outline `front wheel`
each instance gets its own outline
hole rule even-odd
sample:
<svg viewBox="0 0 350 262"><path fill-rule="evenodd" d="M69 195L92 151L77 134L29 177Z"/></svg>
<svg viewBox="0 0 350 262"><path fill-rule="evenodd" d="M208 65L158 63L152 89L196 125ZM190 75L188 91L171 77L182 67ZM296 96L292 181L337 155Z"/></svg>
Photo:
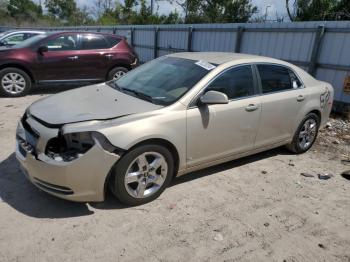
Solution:
<svg viewBox="0 0 350 262"><path fill-rule="evenodd" d="M291 144L287 145L287 148L291 151L298 154L303 153L309 150L312 146L315 141L317 136L320 123L320 119L319 116L313 113L309 113L303 120L299 126L293 138L293 140Z"/></svg>
<svg viewBox="0 0 350 262"><path fill-rule="evenodd" d="M143 145L134 149L129 152L119 160L113 172L114 179L111 180L110 187L114 195L123 203L130 205L140 205L151 201L155 199L163 192L170 182L174 171L174 163L172 155L167 148L160 145Z"/></svg>
<svg viewBox="0 0 350 262"><path fill-rule="evenodd" d="M27 73L26 74L23 70L16 68L6 68L0 71L0 94L4 96L11 97L16 97L23 96L27 94L31 88L31 80Z"/></svg>

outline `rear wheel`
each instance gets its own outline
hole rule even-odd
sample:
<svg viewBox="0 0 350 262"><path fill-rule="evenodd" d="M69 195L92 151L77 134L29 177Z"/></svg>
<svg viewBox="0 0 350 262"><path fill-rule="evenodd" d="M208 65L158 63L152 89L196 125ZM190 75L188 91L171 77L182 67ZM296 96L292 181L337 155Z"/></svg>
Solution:
<svg viewBox="0 0 350 262"><path fill-rule="evenodd" d="M291 144L287 145L287 148L291 151L295 153L303 153L309 150L312 146L315 141L317 136L320 123L320 119L319 116L313 113L309 113L303 120L299 126L293 138L293 140Z"/></svg>
<svg viewBox="0 0 350 262"><path fill-rule="evenodd" d="M108 76L108 80L118 79L124 75L128 72L128 69L123 67L116 67L114 68L109 72Z"/></svg>
<svg viewBox="0 0 350 262"><path fill-rule="evenodd" d="M149 202L155 199L163 192L170 182L174 171L174 163L172 155L167 148L160 145L143 145L128 152L123 158L119 160L114 170L114 179L111 180L110 187L114 195L122 202L129 205L137 205Z"/></svg>
<svg viewBox="0 0 350 262"><path fill-rule="evenodd" d="M26 74L23 70L16 68L6 68L0 71L0 94L4 96L11 97L17 97L26 95L30 90L31 88L31 80L27 73Z"/></svg>

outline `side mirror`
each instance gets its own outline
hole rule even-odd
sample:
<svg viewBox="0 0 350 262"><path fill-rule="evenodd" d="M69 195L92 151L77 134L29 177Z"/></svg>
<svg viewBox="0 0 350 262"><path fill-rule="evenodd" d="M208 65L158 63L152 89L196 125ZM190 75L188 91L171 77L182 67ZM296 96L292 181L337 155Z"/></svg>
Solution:
<svg viewBox="0 0 350 262"><path fill-rule="evenodd" d="M44 52L48 52L48 47L46 46L40 46L38 49L38 53L43 54Z"/></svg>
<svg viewBox="0 0 350 262"><path fill-rule="evenodd" d="M200 98L200 102L203 104L208 104L206 105L215 104L228 104L229 102L227 95L221 92L215 91L208 91L201 97Z"/></svg>

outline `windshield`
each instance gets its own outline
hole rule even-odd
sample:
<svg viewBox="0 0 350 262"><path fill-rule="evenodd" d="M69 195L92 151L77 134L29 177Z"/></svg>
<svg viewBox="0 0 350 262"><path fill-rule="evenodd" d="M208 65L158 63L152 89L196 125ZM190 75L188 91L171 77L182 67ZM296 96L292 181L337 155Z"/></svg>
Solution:
<svg viewBox="0 0 350 262"><path fill-rule="evenodd" d="M147 63L131 71L121 78L107 83L111 86L121 91L127 92L142 99L150 101L156 104L167 105L171 104L177 100L183 95L205 76L214 66L207 63L211 67L206 67L197 61L172 57L162 57Z"/></svg>
<svg viewBox="0 0 350 262"><path fill-rule="evenodd" d="M47 34L42 34L35 36L27 39L22 42L19 43L13 46L12 48L24 48L29 47L41 40L48 36Z"/></svg>

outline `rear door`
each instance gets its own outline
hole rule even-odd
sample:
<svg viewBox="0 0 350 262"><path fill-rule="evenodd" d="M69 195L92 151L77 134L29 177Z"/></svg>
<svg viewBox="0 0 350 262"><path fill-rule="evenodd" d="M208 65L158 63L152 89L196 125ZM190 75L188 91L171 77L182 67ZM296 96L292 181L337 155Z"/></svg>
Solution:
<svg viewBox="0 0 350 262"><path fill-rule="evenodd" d="M256 66L261 85L261 99L262 107L260 125L255 144L256 149L257 148L289 140L293 136L298 119L299 114L307 97L306 91L301 82L294 72L290 68L283 66L272 64L257 64Z"/></svg>
<svg viewBox="0 0 350 262"><path fill-rule="evenodd" d="M76 80L80 79L80 69L78 64L80 52L78 48L78 35L73 33L71 34L66 34L55 36L40 44L48 47L48 51L41 54L38 53L37 56L38 65L41 70L38 70L38 74L39 82L69 81Z"/></svg>
<svg viewBox="0 0 350 262"><path fill-rule="evenodd" d="M110 49L110 44L107 40L103 35L87 33L85 34L81 34L80 46L81 52L79 58L80 77L83 79L90 79L92 78L101 80L105 80L108 69L112 66L113 53Z"/></svg>

